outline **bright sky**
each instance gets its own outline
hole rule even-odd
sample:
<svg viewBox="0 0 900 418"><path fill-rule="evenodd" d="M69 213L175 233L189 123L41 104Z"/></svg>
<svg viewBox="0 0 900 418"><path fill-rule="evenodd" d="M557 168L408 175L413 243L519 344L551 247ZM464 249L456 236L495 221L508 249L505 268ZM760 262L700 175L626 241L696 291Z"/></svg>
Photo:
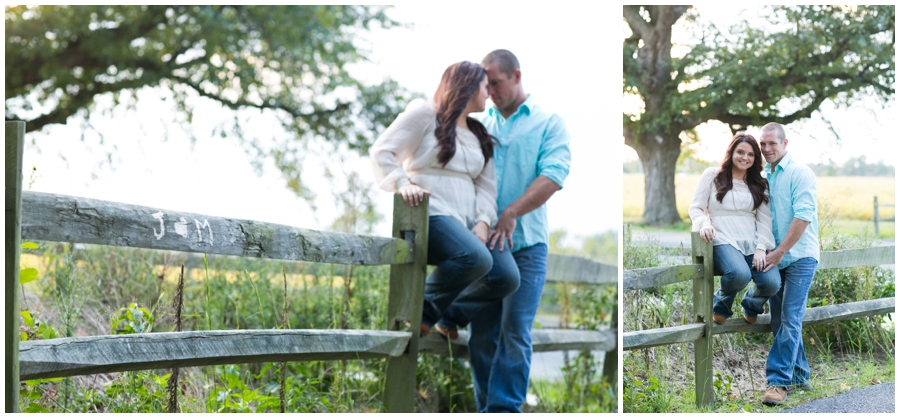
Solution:
<svg viewBox="0 0 900 418"><path fill-rule="evenodd" d="M373 32L369 38L373 65L357 68L360 77L376 80L387 74L403 86L431 96L445 67L460 60L479 61L489 51L503 47L516 53L522 67L524 88L543 106L558 113L566 122L571 135L572 167L564 188L548 202L550 230L565 229L575 239L619 228L621 221L621 165L620 144L618 107L621 99L621 72L618 9L611 9L607 16L580 12L548 14L546 6L449 6L413 5L396 7L389 15L400 21L413 23L413 27ZM91 130L81 142L78 123L53 127L28 136L24 157L25 179L35 165L38 175L30 190L95 198L208 215L257 220L322 230L337 216L330 184L321 178L325 165L336 171L356 171L369 182L373 179L369 159L348 155L342 167L322 156L308 155L303 162L303 180L317 195L317 213L289 191L273 166L264 167L262 176L257 176L235 139L210 136L212 128L233 115L199 99L193 125L197 140L192 147L180 127L170 123L173 104L158 90L142 89L136 113L119 110L112 117L96 114L90 123L103 134L105 145L100 145L98 135ZM377 227L375 235L390 235L391 195L377 190L378 211L387 219ZM114 144L113 171L101 162ZM255 123L262 131L273 125L261 116Z"/></svg>
<svg viewBox="0 0 900 418"><path fill-rule="evenodd" d="M896 152L884 152L884 147L896 139L896 110L895 100L885 105L879 100L869 97L853 104L850 108L836 107L832 101L826 101L812 117L786 126L786 136L790 139L788 150L803 162L810 163L828 162L829 159L841 164L851 157L865 156L868 162L882 161L887 164L897 165ZM732 136L727 126L716 121L698 126L697 130L701 141L697 149L699 158L709 161L720 161ZM723 3L719 5L705 5L696 7L701 20L714 22L723 31L744 17L751 19L760 12L757 8L744 10L736 9L732 5ZM637 154L629 147L622 145L624 161L637 160ZM673 43L689 43L683 32L673 31ZM751 127L748 132L758 138L759 127ZM840 140L831 132L826 121L830 121Z"/></svg>

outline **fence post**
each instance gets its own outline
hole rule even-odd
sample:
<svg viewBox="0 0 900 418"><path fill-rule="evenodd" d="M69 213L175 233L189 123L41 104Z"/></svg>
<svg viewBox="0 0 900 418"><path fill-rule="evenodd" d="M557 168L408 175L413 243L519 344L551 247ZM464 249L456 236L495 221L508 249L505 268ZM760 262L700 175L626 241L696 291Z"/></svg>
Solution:
<svg viewBox="0 0 900 418"><path fill-rule="evenodd" d="M712 405L714 400L713 390L712 349L712 327L713 321L712 314L713 282L713 256L712 243L707 243L700 238L699 232L692 232L692 252L693 264L703 264L703 278L693 280L693 304L694 322L705 324L704 331L701 337L694 342L694 353L696 404L700 407Z"/></svg>
<svg viewBox="0 0 900 418"><path fill-rule="evenodd" d="M410 248L414 253L414 263L391 265L388 311L388 330L404 330L408 321L411 337L407 351L401 356L388 358L385 388L383 398L383 410L390 413L397 412L409 413L414 411L416 388L416 370L418 353L419 331L423 304L425 275L427 266L428 218L428 196L416 207L411 207L405 203L400 195L394 195L393 237L403 239L410 243Z"/></svg>
<svg viewBox="0 0 900 418"><path fill-rule="evenodd" d="M602 373L603 379L615 389L618 388L618 374L619 346L615 350L605 352L603 369ZM614 308L610 322L610 328L615 329L617 334L619 329L618 322L618 305L614 305Z"/></svg>
<svg viewBox="0 0 900 418"><path fill-rule="evenodd" d="M879 212L878 197L874 195L874 208L873 212L874 216L874 227L875 237L877 238L879 235Z"/></svg>
<svg viewBox="0 0 900 418"><path fill-rule="evenodd" d="M25 123L20 121L7 121L5 125L5 276L5 323L6 327L5 342L6 359L5 364L5 412L10 413L18 412L19 388L19 318L18 299L21 233L22 163Z"/></svg>

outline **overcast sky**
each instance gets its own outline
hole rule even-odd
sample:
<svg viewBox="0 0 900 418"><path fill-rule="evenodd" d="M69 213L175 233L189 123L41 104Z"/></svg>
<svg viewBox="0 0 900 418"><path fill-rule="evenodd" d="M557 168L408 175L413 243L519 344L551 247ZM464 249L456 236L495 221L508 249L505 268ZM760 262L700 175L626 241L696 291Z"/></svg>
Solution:
<svg viewBox="0 0 900 418"><path fill-rule="evenodd" d="M389 15L400 21L412 23L412 27L375 31L368 38L373 64L353 69L363 79L378 80L386 74L408 88L431 96L446 66L462 60L479 61L489 50L507 48L517 54L522 67L524 88L541 105L563 116L571 135L572 169L563 189L548 202L550 230L565 229L574 237L583 237L618 228L621 222L621 138L620 129L621 78L619 8L610 9L610 14L580 13L574 7L550 15L546 6L457 6L408 5L395 7ZM256 174L235 139L210 136L213 126L232 115L218 106L198 99L194 119L196 142L192 147L180 127L170 125L172 102L160 100L166 94L156 89L143 89L137 111L117 110L112 117L95 114L90 123L104 136L104 146L95 132L89 129L83 142L78 123L53 127L27 137L39 145L26 145L24 158L25 176L28 180L33 165L39 173L30 190L96 198L209 215L264 221L322 230L336 217L330 183L319 178L327 164L334 171L357 171L366 180L373 181L369 159L348 154L343 168L318 155L308 155L303 164L304 180L317 195L317 213L286 189L275 167L264 167L262 177ZM391 194L377 190L378 210L388 219L379 225L375 235L390 235ZM116 146L112 165L103 162L110 146Z"/></svg>

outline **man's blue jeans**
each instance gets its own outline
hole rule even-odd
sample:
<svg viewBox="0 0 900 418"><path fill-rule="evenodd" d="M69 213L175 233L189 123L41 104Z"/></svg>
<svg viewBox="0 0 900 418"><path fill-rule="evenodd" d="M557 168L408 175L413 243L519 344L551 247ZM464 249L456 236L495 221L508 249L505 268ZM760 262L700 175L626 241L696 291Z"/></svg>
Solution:
<svg viewBox="0 0 900 418"><path fill-rule="evenodd" d="M744 295L741 301L744 315L755 317L764 312L764 304L781 288L781 278L776 268L764 272L751 269L754 255L745 255L731 245L715 245L713 249L714 267L714 273L721 276L720 287L714 296L713 313L729 318L733 315L732 306L737 293L748 285L751 280L755 283Z"/></svg>
<svg viewBox="0 0 900 418"><path fill-rule="evenodd" d="M490 251L473 233L458 221L449 216L429 216L428 263L437 266L426 279L422 323L429 326L439 323L447 329L454 329L465 326L487 306L500 300L515 291L519 283L519 275L512 256L509 252Z"/></svg>
<svg viewBox="0 0 900 418"><path fill-rule="evenodd" d="M515 251L513 255L522 280L517 291L485 309L479 317L470 323L468 345L476 398L476 405L479 412L521 412L520 407L525 402L528 386L532 353L532 324L536 314L546 276L546 267L548 248L544 243ZM490 274L496 274L493 269Z"/></svg>
<svg viewBox="0 0 900 418"><path fill-rule="evenodd" d="M768 385L791 387L797 385L805 385L809 383L810 371L804 349L802 333L802 321L805 314L808 293L818 263L814 258L809 257L798 260L780 271L782 283L781 289L770 299L771 325L774 337L774 341L768 356L766 366L766 376Z"/></svg>

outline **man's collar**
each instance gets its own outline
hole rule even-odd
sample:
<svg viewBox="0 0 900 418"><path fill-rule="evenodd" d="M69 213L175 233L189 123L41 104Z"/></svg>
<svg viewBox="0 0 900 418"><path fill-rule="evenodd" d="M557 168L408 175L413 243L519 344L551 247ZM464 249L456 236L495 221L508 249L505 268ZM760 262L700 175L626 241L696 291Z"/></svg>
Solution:
<svg viewBox="0 0 900 418"><path fill-rule="evenodd" d="M526 99L519 107L510 117L516 114L521 112L525 115L530 115L535 105L533 100L530 95L531 94L526 94ZM489 115L493 117L502 116L501 112L495 107L497 106L493 106L488 109Z"/></svg>
<svg viewBox="0 0 900 418"><path fill-rule="evenodd" d="M792 161L792 158L790 157L790 153L786 151L784 156L782 158L777 165L782 167L782 169L786 168L788 164ZM764 171L771 173L773 171L771 163L767 162L766 163L764 167Z"/></svg>

